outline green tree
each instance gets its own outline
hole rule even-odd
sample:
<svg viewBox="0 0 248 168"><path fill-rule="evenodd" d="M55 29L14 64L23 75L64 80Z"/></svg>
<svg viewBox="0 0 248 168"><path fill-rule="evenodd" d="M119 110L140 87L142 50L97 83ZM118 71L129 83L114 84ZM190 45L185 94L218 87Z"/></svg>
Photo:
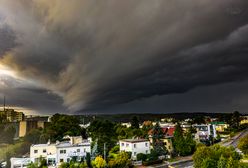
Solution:
<svg viewBox="0 0 248 168"><path fill-rule="evenodd" d="M226 168L227 164L227 159L224 157L223 156L222 154L218 162L217 167L218 168Z"/></svg>
<svg viewBox="0 0 248 168"><path fill-rule="evenodd" d="M240 123L239 125L241 118L240 117L240 113L238 111L234 111L236 112L233 112L231 119L231 121L230 126L235 129L239 129L239 127Z"/></svg>
<svg viewBox="0 0 248 168"><path fill-rule="evenodd" d="M176 153L177 153L181 156L185 156L189 154L191 150L190 145L189 147L186 143L185 137L184 139L183 131L179 123L176 126L174 133L173 142L175 149Z"/></svg>
<svg viewBox="0 0 248 168"><path fill-rule="evenodd" d="M189 131L188 131L185 138L185 142L187 146L189 146L190 149L189 150L187 154L190 154L194 153L194 152L196 148L196 143L193 138L192 135L193 134Z"/></svg>
<svg viewBox="0 0 248 168"><path fill-rule="evenodd" d="M245 136L239 140L238 144L238 148L245 154L248 154L248 135Z"/></svg>
<svg viewBox="0 0 248 168"><path fill-rule="evenodd" d="M157 122L153 128L152 131L152 142L153 148L159 155L163 155L167 154L167 150L163 143L162 139L164 136L164 135L163 131L158 122Z"/></svg>
<svg viewBox="0 0 248 168"><path fill-rule="evenodd" d="M138 161L145 161L147 159L147 155L142 153L138 153L137 156L136 156Z"/></svg>
<svg viewBox="0 0 248 168"><path fill-rule="evenodd" d="M131 128L138 129L139 129L139 121L137 116L133 116L133 117L131 121Z"/></svg>
<svg viewBox="0 0 248 168"><path fill-rule="evenodd" d="M113 168L128 168L131 163L129 158L129 154L125 152L120 152L120 153L116 155L116 157L110 160L108 164L108 167Z"/></svg>
<svg viewBox="0 0 248 168"><path fill-rule="evenodd" d="M86 162L88 167L91 168L92 168L91 162L91 158L90 153L86 153Z"/></svg>
<svg viewBox="0 0 248 168"><path fill-rule="evenodd" d="M35 144L46 143L48 139L44 133L43 134L43 129L33 129L27 133L24 138L25 141L31 143L31 144Z"/></svg>
<svg viewBox="0 0 248 168"><path fill-rule="evenodd" d="M53 142L54 142L57 140L61 141L65 135L74 136L84 136L81 134L85 131L82 130L84 129L79 126L80 122L80 121L77 117L73 116L57 114L55 114L51 119L51 123L49 123L45 130L44 130L47 135L48 138Z"/></svg>
<svg viewBox="0 0 248 168"><path fill-rule="evenodd" d="M202 168L203 163L205 166L212 165L214 165L211 163L215 163L215 166L211 166L214 168L218 168L222 167L226 165L226 167L235 165L239 165L239 162L241 158L239 154L236 152L234 148L230 147L223 147L218 145L214 145L209 147L204 146L198 147L196 151L193 156L194 166L196 168ZM232 167L235 168L237 167Z"/></svg>
<svg viewBox="0 0 248 168"><path fill-rule="evenodd" d="M193 118L193 122L191 123L196 124L205 124L206 122L205 121L205 117L201 115L199 115Z"/></svg>
<svg viewBox="0 0 248 168"><path fill-rule="evenodd" d="M186 134L186 136L184 136L183 131L179 123L176 126L174 133L173 144L175 148L176 153L177 153L181 156L186 156L191 154L195 151L196 145L196 143L193 138L192 135L191 131L188 131Z"/></svg>
<svg viewBox="0 0 248 168"><path fill-rule="evenodd" d="M217 165L215 160L210 158L207 158L203 160L201 168L217 168L216 165Z"/></svg>
<svg viewBox="0 0 248 168"><path fill-rule="evenodd" d="M238 168L239 166L239 162L236 160L235 160L231 157L230 157L227 162L227 168Z"/></svg>
<svg viewBox="0 0 248 168"><path fill-rule="evenodd" d="M115 124L107 120L101 121L103 120L94 120L90 125L88 128L88 131L91 138L92 136L92 140L96 143L97 140L97 149L99 153L103 155L104 147L104 143L106 143L106 146L107 152L113 147L116 145L118 138L117 140L117 136L115 128Z"/></svg>
<svg viewBox="0 0 248 168"><path fill-rule="evenodd" d="M143 136L144 138L148 138L149 137L148 133L152 128L153 130L153 125L151 121L144 121L142 127Z"/></svg>
<svg viewBox="0 0 248 168"><path fill-rule="evenodd" d="M92 160L92 164L94 168L104 168L106 165L106 161L101 157L103 156L97 156L93 162Z"/></svg>

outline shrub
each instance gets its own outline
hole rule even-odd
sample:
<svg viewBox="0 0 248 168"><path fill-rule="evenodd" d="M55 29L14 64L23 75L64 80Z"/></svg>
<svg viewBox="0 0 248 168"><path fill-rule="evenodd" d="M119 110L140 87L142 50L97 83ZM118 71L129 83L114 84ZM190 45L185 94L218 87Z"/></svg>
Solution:
<svg viewBox="0 0 248 168"><path fill-rule="evenodd" d="M147 159L147 155L142 153L138 153L137 156L137 160L140 161L145 161Z"/></svg>

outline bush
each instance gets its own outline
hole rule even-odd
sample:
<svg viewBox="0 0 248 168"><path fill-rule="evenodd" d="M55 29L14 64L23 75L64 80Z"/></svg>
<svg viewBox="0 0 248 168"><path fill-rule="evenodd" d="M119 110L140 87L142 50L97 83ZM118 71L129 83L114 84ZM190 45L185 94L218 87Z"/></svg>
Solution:
<svg viewBox="0 0 248 168"><path fill-rule="evenodd" d="M142 153L138 153L137 156L137 160L140 161L145 161L147 159L147 155Z"/></svg>
<svg viewBox="0 0 248 168"><path fill-rule="evenodd" d="M110 153L118 153L120 149L119 145L115 146L110 150Z"/></svg>
<svg viewBox="0 0 248 168"><path fill-rule="evenodd" d="M147 155L147 160L149 161L153 161L158 160L158 158L159 154L154 150L151 150L151 153Z"/></svg>

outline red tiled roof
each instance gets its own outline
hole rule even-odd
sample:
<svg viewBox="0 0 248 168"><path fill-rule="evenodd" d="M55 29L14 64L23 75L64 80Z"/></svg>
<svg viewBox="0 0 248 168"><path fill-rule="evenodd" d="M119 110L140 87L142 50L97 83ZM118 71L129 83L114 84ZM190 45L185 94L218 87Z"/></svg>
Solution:
<svg viewBox="0 0 248 168"><path fill-rule="evenodd" d="M170 127L167 131L166 135L169 136L173 136L175 129L175 127Z"/></svg>
<svg viewBox="0 0 248 168"><path fill-rule="evenodd" d="M166 127L163 127L162 129L165 136L173 136L175 129L175 127L168 127L170 128ZM153 129L152 129L148 131L148 135L152 135Z"/></svg>

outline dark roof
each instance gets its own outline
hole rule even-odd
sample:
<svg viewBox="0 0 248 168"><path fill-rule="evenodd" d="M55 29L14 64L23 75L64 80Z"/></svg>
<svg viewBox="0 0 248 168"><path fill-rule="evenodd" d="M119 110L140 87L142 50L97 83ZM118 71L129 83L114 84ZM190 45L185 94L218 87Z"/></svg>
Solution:
<svg viewBox="0 0 248 168"><path fill-rule="evenodd" d="M124 140L119 140L121 141L133 143L141 142L145 142L149 140L146 139L122 139Z"/></svg>

